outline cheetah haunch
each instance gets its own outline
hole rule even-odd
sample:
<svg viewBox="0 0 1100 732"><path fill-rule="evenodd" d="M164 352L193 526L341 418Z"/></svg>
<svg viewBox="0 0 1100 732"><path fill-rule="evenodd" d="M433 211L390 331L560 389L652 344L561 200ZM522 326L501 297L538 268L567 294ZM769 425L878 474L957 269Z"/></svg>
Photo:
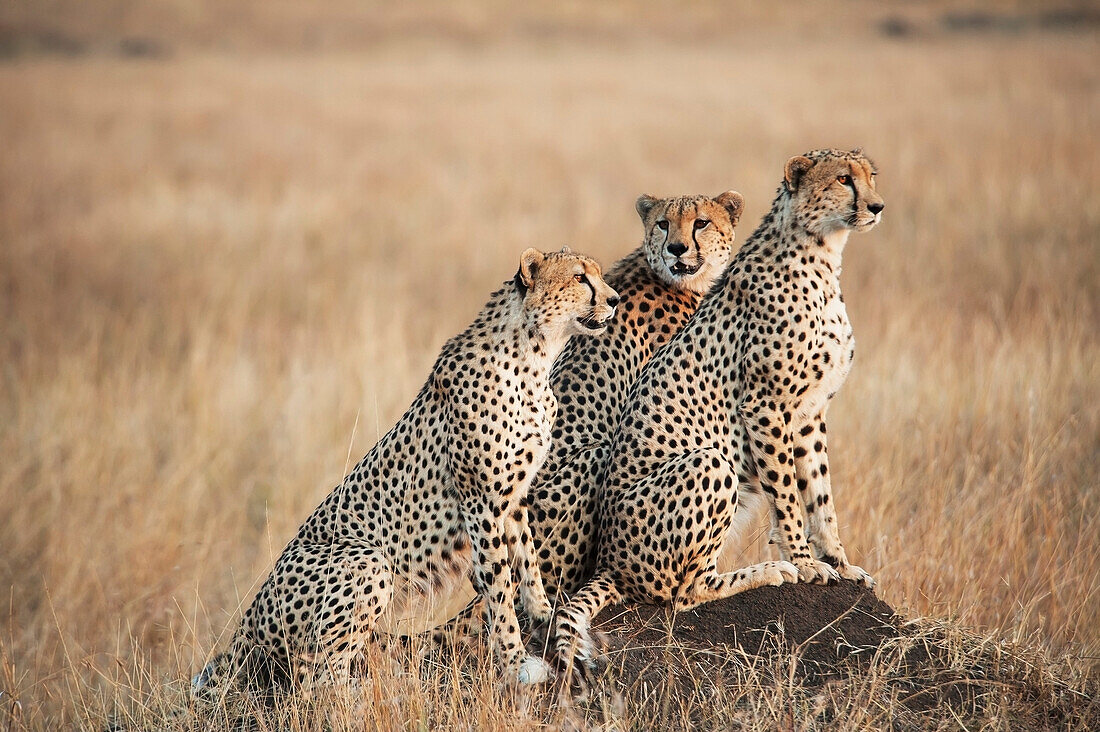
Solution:
<svg viewBox="0 0 1100 732"><path fill-rule="evenodd" d="M600 491L600 534L596 574L555 617L556 650L563 663L591 662L594 650L589 634L591 619L606 605L624 600L638 603L669 602L682 609L760 586L793 581L822 582L843 577L871 585L871 576L849 562L839 538L825 446L825 415L829 400L845 380L853 358L853 338L839 286L842 251L851 230L869 231L879 220L884 204L875 189L873 164L859 151L818 150L790 159L772 209L738 253L686 326L652 357L633 386L611 450L612 457ZM716 560L727 537L739 536L770 504L773 536L782 561L766 562L733 572L718 573Z"/></svg>
<svg viewBox="0 0 1100 732"><path fill-rule="evenodd" d="M556 402L548 382L551 366L571 335L601 333L613 315L619 297L603 280L597 262L570 252L543 254L531 248L524 252L515 278L496 291L472 325L445 344L428 379L405 414L305 522L283 552L242 619L228 652L216 657L192 682L198 699L216 699L235 683L248 688L307 685L323 679L342 681L351 677L355 660L379 623L430 596L440 596L471 575L478 592L487 599L491 643L508 676L524 683L540 682L549 674L544 660L526 656L516 617L513 571L518 573L518 593L528 615L547 622L552 612L541 584L523 504L528 485L548 452Z"/></svg>

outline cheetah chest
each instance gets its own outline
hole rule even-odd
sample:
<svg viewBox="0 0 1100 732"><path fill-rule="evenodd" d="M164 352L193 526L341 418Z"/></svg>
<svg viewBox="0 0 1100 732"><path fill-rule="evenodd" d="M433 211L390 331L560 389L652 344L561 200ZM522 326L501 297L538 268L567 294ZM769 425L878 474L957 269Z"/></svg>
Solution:
<svg viewBox="0 0 1100 732"><path fill-rule="evenodd" d="M828 301L819 316L812 351L810 355L809 387L798 410L800 416L804 418L818 414L846 380L854 357L854 336L843 301L838 295Z"/></svg>
<svg viewBox="0 0 1100 732"><path fill-rule="evenodd" d="M552 443L552 431L557 412L557 401L551 389L545 389L541 394L536 395L531 406L531 418L524 441L525 452L531 456L531 462L527 474L528 478L523 487L524 494L532 478L545 461Z"/></svg>

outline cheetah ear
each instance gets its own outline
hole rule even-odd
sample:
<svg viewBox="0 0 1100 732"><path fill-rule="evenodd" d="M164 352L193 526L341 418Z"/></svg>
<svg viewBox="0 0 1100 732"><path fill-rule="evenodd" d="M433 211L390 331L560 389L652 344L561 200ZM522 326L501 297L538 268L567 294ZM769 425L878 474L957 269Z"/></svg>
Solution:
<svg viewBox="0 0 1100 732"><path fill-rule="evenodd" d="M659 199L651 195L645 194L637 199L635 204L636 210L640 218L645 222L646 218L655 205L658 203Z"/></svg>
<svg viewBox="0 0 1100 732"><path fill-rule="evenodd" d="M736 225L743 211L744 205L744 198L740 193L731 190L723 193L713 199L717 203L727 209L732 224Z"/></svg>
<svg viewBox="0 0 1100 732"><path fill-rule="evenodd" d="M529 289L533 286L538 270L544 259L543 253L533 248L528 248L522 253L520 265L516 277L518 281L522 284L524 288Z"/></svg>
<svg viewBox="0 0 1100 732"><path fill-rule="evenodd" d="M560 253L563 254L572 254L572 250L566 245L561 248Z"/></svg>
<svg viewBox="0 0 1100 732"><path fill-rule="evenodd" d="M814 164L812 160L804 156L796 156L787 161L785 168L785 181L788 192L794 192L797 188L802 177Z"/></svg>

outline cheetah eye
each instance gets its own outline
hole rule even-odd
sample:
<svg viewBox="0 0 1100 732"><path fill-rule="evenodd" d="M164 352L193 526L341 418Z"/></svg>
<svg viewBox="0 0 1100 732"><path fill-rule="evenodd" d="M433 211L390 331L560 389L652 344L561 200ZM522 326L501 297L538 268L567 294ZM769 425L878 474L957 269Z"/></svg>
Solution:
<svg viewBox="0 0 1100 732"><path fill-rule="evenodd" d="M694 223L694 228L696 231L701 230L707 227L710 223L710 221L705 219L696 219Z"/></svg>
<svg viewBox="0 0 1100 732"><path fill-rule="evenodd" d="M586 277L582 274L577 274L573 276L574 280L579 283L583 283Z"/></svg>
<svg viewBox="0 0 1100 732"><path fill-rule="evenodd" d="M851 183L851 175L840 175L836 178L838 182L844 185L847 185Z"/></svg>
<svg viewBox="0 0 1100 732"><path fill-rule="evenodd" d="M657 228L664 232L668 231L669 224L667 220L661 220L656 223Z"/></svg>

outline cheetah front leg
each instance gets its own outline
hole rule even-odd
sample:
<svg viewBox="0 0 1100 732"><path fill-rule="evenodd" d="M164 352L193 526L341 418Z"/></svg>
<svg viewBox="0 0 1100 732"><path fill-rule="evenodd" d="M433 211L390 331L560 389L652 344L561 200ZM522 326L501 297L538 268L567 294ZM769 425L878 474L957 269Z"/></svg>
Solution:
<svg viewBox="0 0 1100 732"><path fill-rule="evenodd" d="M543 659L527 656L520 633L515 608L516 592L512 580L505 524L506 520L502 507L481 499L468 502L463 508L463 520L471 541L474 562L473 581L475 589L486 601L490 643L494 652L509 676L523 684L542 683L550 678L550 668Z"/></svg>
<svg viewBox="0 0 1100 732"><path fill-rule="evenodd" d="M762 489L771 497L774 504L774 524L781 539L777 543L782 559L796 566L801 581L823 583L833 579L840 580L840 573L827 563L814 559L804 532L803 510L796 484L796 475L793 455L794 441L791 429L791 412L783 410L774 400L762 396L744 399L738 411L748 434L752 458L755 462Z"/></svg>
<svg viewBox="0 0 1100 732"><path fill-rule="evenodd" d="M524 499L505 521L505 527L512 566L516 573L519 594L524 610L534 623L547 623L551 620L552 608L545 591L529 524L527 499Z"/></svg>
<svg viewBox="0 0 1100 732"><path fill-rule="evenodd" d="M865 570L849 563L845 550L840 540L829 472L824 409L822 412L801 428L795 436L794 456L798 487L801 495L808 526L809 542L818 558L836 568L841 577L872 587L875 581Z"/></svg>

